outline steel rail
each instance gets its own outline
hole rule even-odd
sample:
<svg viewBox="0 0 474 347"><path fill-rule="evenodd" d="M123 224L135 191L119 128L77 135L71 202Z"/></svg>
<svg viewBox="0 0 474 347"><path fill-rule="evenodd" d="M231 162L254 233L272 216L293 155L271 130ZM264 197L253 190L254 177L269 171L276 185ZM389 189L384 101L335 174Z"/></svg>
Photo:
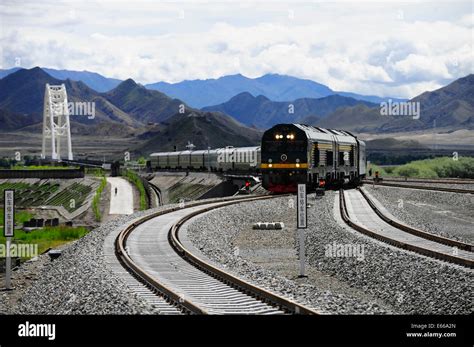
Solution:
<svg viewBox="0 0 474 347"><path fill-rule="evenodd" d="M358 188L362 195L366 200L370 206L379 217L389 224L395 227L404 231L423 238L443 244L459 248L468 251L472 252L474 249L474 245L452 239L430 233L398 222L383 214L381 210L376 206L374 202L367 194L363 189Z"/></svg>
<svg viewBox="0 0 474 347"><path fill-rule="evenodd" d="M362 226L350 219L347 210L346 202L343 189L339 190L340 202L340 211L342 219L352 228L366 235L399 248L411 251L430 257L439 259L460 265L471 268L474 268L474 262L468 259L463 258L429 249L404 242L388 237Z"/></svg>
<svg viewBox="0 0 474 347"><path fill-rule="evenodd" d="M175 251L191 264L200 270L205 272L224 283L254 297L263 302L274 306L281 307L284 311L296 314L318 314L318 312L278 295L240 279L229 273L217 268L193 254L182 245L179 239L178 232L183 223L199 214L207 212L213 209L243 202L258 200L269 199L282 196L265 196L224 199L222 203L192 212L179 220L173 225L168 234L168 240ZM124 267L134 276L139 280L147 285L153 291L165 297L174 305L180 308L185 312L193 314L208 314L209 312L204 308L188 299L182 297L182 295L173 289L159 282L136 264L126 251L126 240L136 227L152 219L181 209L177 206L169 209L151 214L135 221L120 232L115 241L115 249L116 255ZM219 203L219 200L210 202L198 202L187 205L190 207Z"/></svg>
<svg viewBox="0 0 474 347"><path fill-rule="evenodd" d="M425 190L437 191L446 192L458 193L469 194L474 194L474 190L466 189L462 189L442 187L434 187L415 185L386 182L376 182L367 180L363 180L362 182L368 184L373 184L381 186L393 187L402 188L407 188ZM419 182L422 183L424 182Z"/></svg>

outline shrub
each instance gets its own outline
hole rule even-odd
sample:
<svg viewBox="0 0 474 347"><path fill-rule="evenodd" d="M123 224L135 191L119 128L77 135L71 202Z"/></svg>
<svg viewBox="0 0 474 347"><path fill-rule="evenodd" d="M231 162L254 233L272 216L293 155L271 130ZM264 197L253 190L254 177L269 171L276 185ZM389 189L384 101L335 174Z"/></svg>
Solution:
<svg viewBox="0 0 474 347"><path fill-rule="evenodd" d="M104 175L101 180L101 182L94 196L92 204L93 209L96 221L100 222L102 217L101 215L100 208L100 200L102 192L106 186L107 185L107 181Z"/></svg>
<svg viewBox="0 0 474 347"><path fill-rule="evenodd" d="M398 167L393 171L395 175L406 177L433 178L459 177L460 178L474 178L474 158L470 157L460 157L456 160L450 157L441 157L437 158L414 161Z"/></svg>
<svg viewBox="0 0 474 347"><path fill-rule="evenodd" d="M130 170L124 170L125 174L125 176L131 183L135 185L139 192L140 198L140 210L144 210L148 208L148 203L147 196L143 183L141 179L134 171Z"/></svg>

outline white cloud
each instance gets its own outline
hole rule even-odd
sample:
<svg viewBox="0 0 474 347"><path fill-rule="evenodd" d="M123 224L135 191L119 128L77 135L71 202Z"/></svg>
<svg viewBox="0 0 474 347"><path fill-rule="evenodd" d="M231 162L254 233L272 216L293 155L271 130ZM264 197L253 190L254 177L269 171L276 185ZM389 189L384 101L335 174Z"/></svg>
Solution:
<svg viewBox="0 0 474 347"><path fill-rule="evenodd" d="M413 97L429 88L434 89L452 80L473 72L473 27L470 3L430 2L387 3L347 2L336 3L248 2L210 2L205 4L141 1L129 3L124 1L88 2L70 1L18 2L6 1L0 5L1 36L3 52L2 67L11 67L19 56L24 67L40 66L98 72L106 76L124 79L130 77L144 84L163 80L173 82L189 79L215 78L228 74L240 73L252 77L270 73L288 74L314 80L328 85L334 89L368 94Z"/></svg>

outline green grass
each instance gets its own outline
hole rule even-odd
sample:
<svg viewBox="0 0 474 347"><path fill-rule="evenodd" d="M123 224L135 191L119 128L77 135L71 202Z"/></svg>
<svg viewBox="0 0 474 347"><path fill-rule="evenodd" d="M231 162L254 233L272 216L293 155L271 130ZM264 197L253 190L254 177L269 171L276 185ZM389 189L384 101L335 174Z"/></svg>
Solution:
<svg viewBox="0 0 474 347"><path fill-rule="evenodd" d="M104 175L101 180L101 182L94 196L92 204L93 209L96 221L100 222L102 218L102 216L100 210L100 200L102 192L106 186L107 185L107 181Z"/></svg>
<svg viewBox="0 0 474 347"><path fill-rule="evenodd" d="M87 175L91 175L95 177L100 177L98 178L105 176L105 170L101 168L85 168L85 174Z"/></svg>
<svg viewBox="0 0 474 347"><path fill-rule="evenodd" d="M375 175L375 171L379 171L381 177L403 177L426 178L474 178L474 158L470 157L460 157L455 161L452 157L439 157L439 158L420 160L415 161L393 168L394 167L384 169L374 164L371 164L373 177Z"/></svg>
<svg viewBox="0 0 474 347"><path fill-rule="evenodd" d="M12 241L13 243L24 244L37 244L39 254L40 254L49 248L54 248L66 243L76 240L86 235L89 231L83 227L73 227L59 226L57 227L47 227L35 230L28 233L22 230L15 230L15 235ZM0 237L0 243L5 244L6 241L3 235L3 228Z"/></svg>
<svg viewBox="0 0 474 347"><path fill-rule="evenodd" d="M139 191L140 197L140 210L144 210L148 208L148 204L147 197L143 183L140 178L134 171L130 170L124 170L124 176L133 184L134 184Z"/></svg>
<svg viewBox="0 0 474 347"><path fill-rule="evenodd" d="M32 217L33 219L33 214L30 213L25 211L15 211L15 223L20 224L24 222L29 221ZM4 212L3 207L0 212L0 225L3 225L4 219Z"/></svg>

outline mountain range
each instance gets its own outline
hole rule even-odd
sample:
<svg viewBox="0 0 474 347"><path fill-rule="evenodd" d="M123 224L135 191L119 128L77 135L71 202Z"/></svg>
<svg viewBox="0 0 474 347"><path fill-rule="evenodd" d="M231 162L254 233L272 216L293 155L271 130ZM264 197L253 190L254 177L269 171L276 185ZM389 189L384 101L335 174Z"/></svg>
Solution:
<svg viewBox="0 0 474 347"><path fill-rule="evenodd" d="M379 103L388 99L376 96L369 96L346 92L337 92L324 85L311 80L303 79L285 75L273 74L269 74L256 78L249 78L240 74L221 77L217 79L195 80L188 80L173 84L164 82L160 82L146 85L147 88L161 91L169 96L178 98L195 107L202 108L208 106L221 104L238 94L243 92L247 92L254 96L261 95L273 101L289 101L302 98L319 98L337 94L375 103ZM391 99L400 101L403 99L391 98Z"/></svg>
<svg viewBox="0 0 474 347"><path fill-rule="evenodd" d="M446 86L432 92L425 92L409 101L413 103L419 103L420 109L419 118L410 116L392 115L381 115L380 108L370 108L365 105L357 105L338 109L325 118L316 120L310 125L332 128L341 128L359 133L364 132L374 133L405 132L433 129L447 131L462 129L474 129L474 75L470 74L454 81Z"/></svg>
<svg viewBox="0 0 474 347"><path fill-rule="evenodd" d="M195 80L188 80L173 84L164 82L151 83L144 86L149 89L160 91L168 96L182 100L192 107L200 108L223 103L240 93L247 92L255 96L262 95L273 101L289 101L302 98L319 98L336 94L375 103L386 101L389 97L368 96L349 92L335 91L324 85L313 81L285 75L273 74L267 74L257 78L249 78L239 74L221 77L217 79ZM118 86L122 81L118 79L105 77L95 72L53 69L49 68L41 68L51 76L60 80L66 80L81 81L89 87L99 92L106 92ZM22 68L17 67L0 71L0 79ZM392 100L403 100L391 97Z"/></svg>
<svg viewBox="0 0 474 347"><path fill-rule="evenodd" d="M105 77L97 73L93 72L85 71L63 70L54 69L48 68L43 68L41 69L51 76L55 78L60 80L64 80L69 79L75 81L81 81L89 87L99 92L105 92L110 90L114 88L122 82L121 80L112 78ZM19 67L15 67L15 68L0 70L0 79L8 75L21 69L23 69Z"/></svg>
<svg viewBox="0 0 474 347"><path fill-rule="evenodd" d="M356 132L382 133L399 132L437 128L447 131L459 129L474 129L474 74L463 77L440 89L420 95L409 101L420 103L420 119L405 116L381 115L379 105L340 95L327 95L320 98L297 98L290 102L276 101L262 95L255 96L248 92L238 93L225 102L199 110L190 106L183 100L170 97L161 92L148 89L130 79L121 82L114 88L106 92L99 92L80 81L57 79L40 68L27 69L18 69L0 79L0 132L22 130L40 134L43 108L45 84L65 84L70 102L95 102L95 116L92 120L85 116L71 115L71 129L73 134L138 138L143 143L134 150L145 154L151 151L172 150L176 146L182 150L189 140L199 148L233 145L245 146L257 144L261 135L261 130L278 122L296 122L332 128L343 129ZM289 112L290 105L294 112Z"/></svg>
<svg viewBox="0 0 474 347"><path fill-rule="evenodd" d="M206 107L201 110L208 111L219 111L227 114L233 117L240 122L250 126L265 129L279 123L293 122L308 123L313 123L320 119L325 117L340 108L358 105L364 105L370 108L378 107L379 105L369 102L338 95L330 95L316 99L312 98L303 98L288 102L280 101L273 101L264 96L260 95L256 97L248 92L243 92L233 97L228 101L219 105Z"/></svg>

